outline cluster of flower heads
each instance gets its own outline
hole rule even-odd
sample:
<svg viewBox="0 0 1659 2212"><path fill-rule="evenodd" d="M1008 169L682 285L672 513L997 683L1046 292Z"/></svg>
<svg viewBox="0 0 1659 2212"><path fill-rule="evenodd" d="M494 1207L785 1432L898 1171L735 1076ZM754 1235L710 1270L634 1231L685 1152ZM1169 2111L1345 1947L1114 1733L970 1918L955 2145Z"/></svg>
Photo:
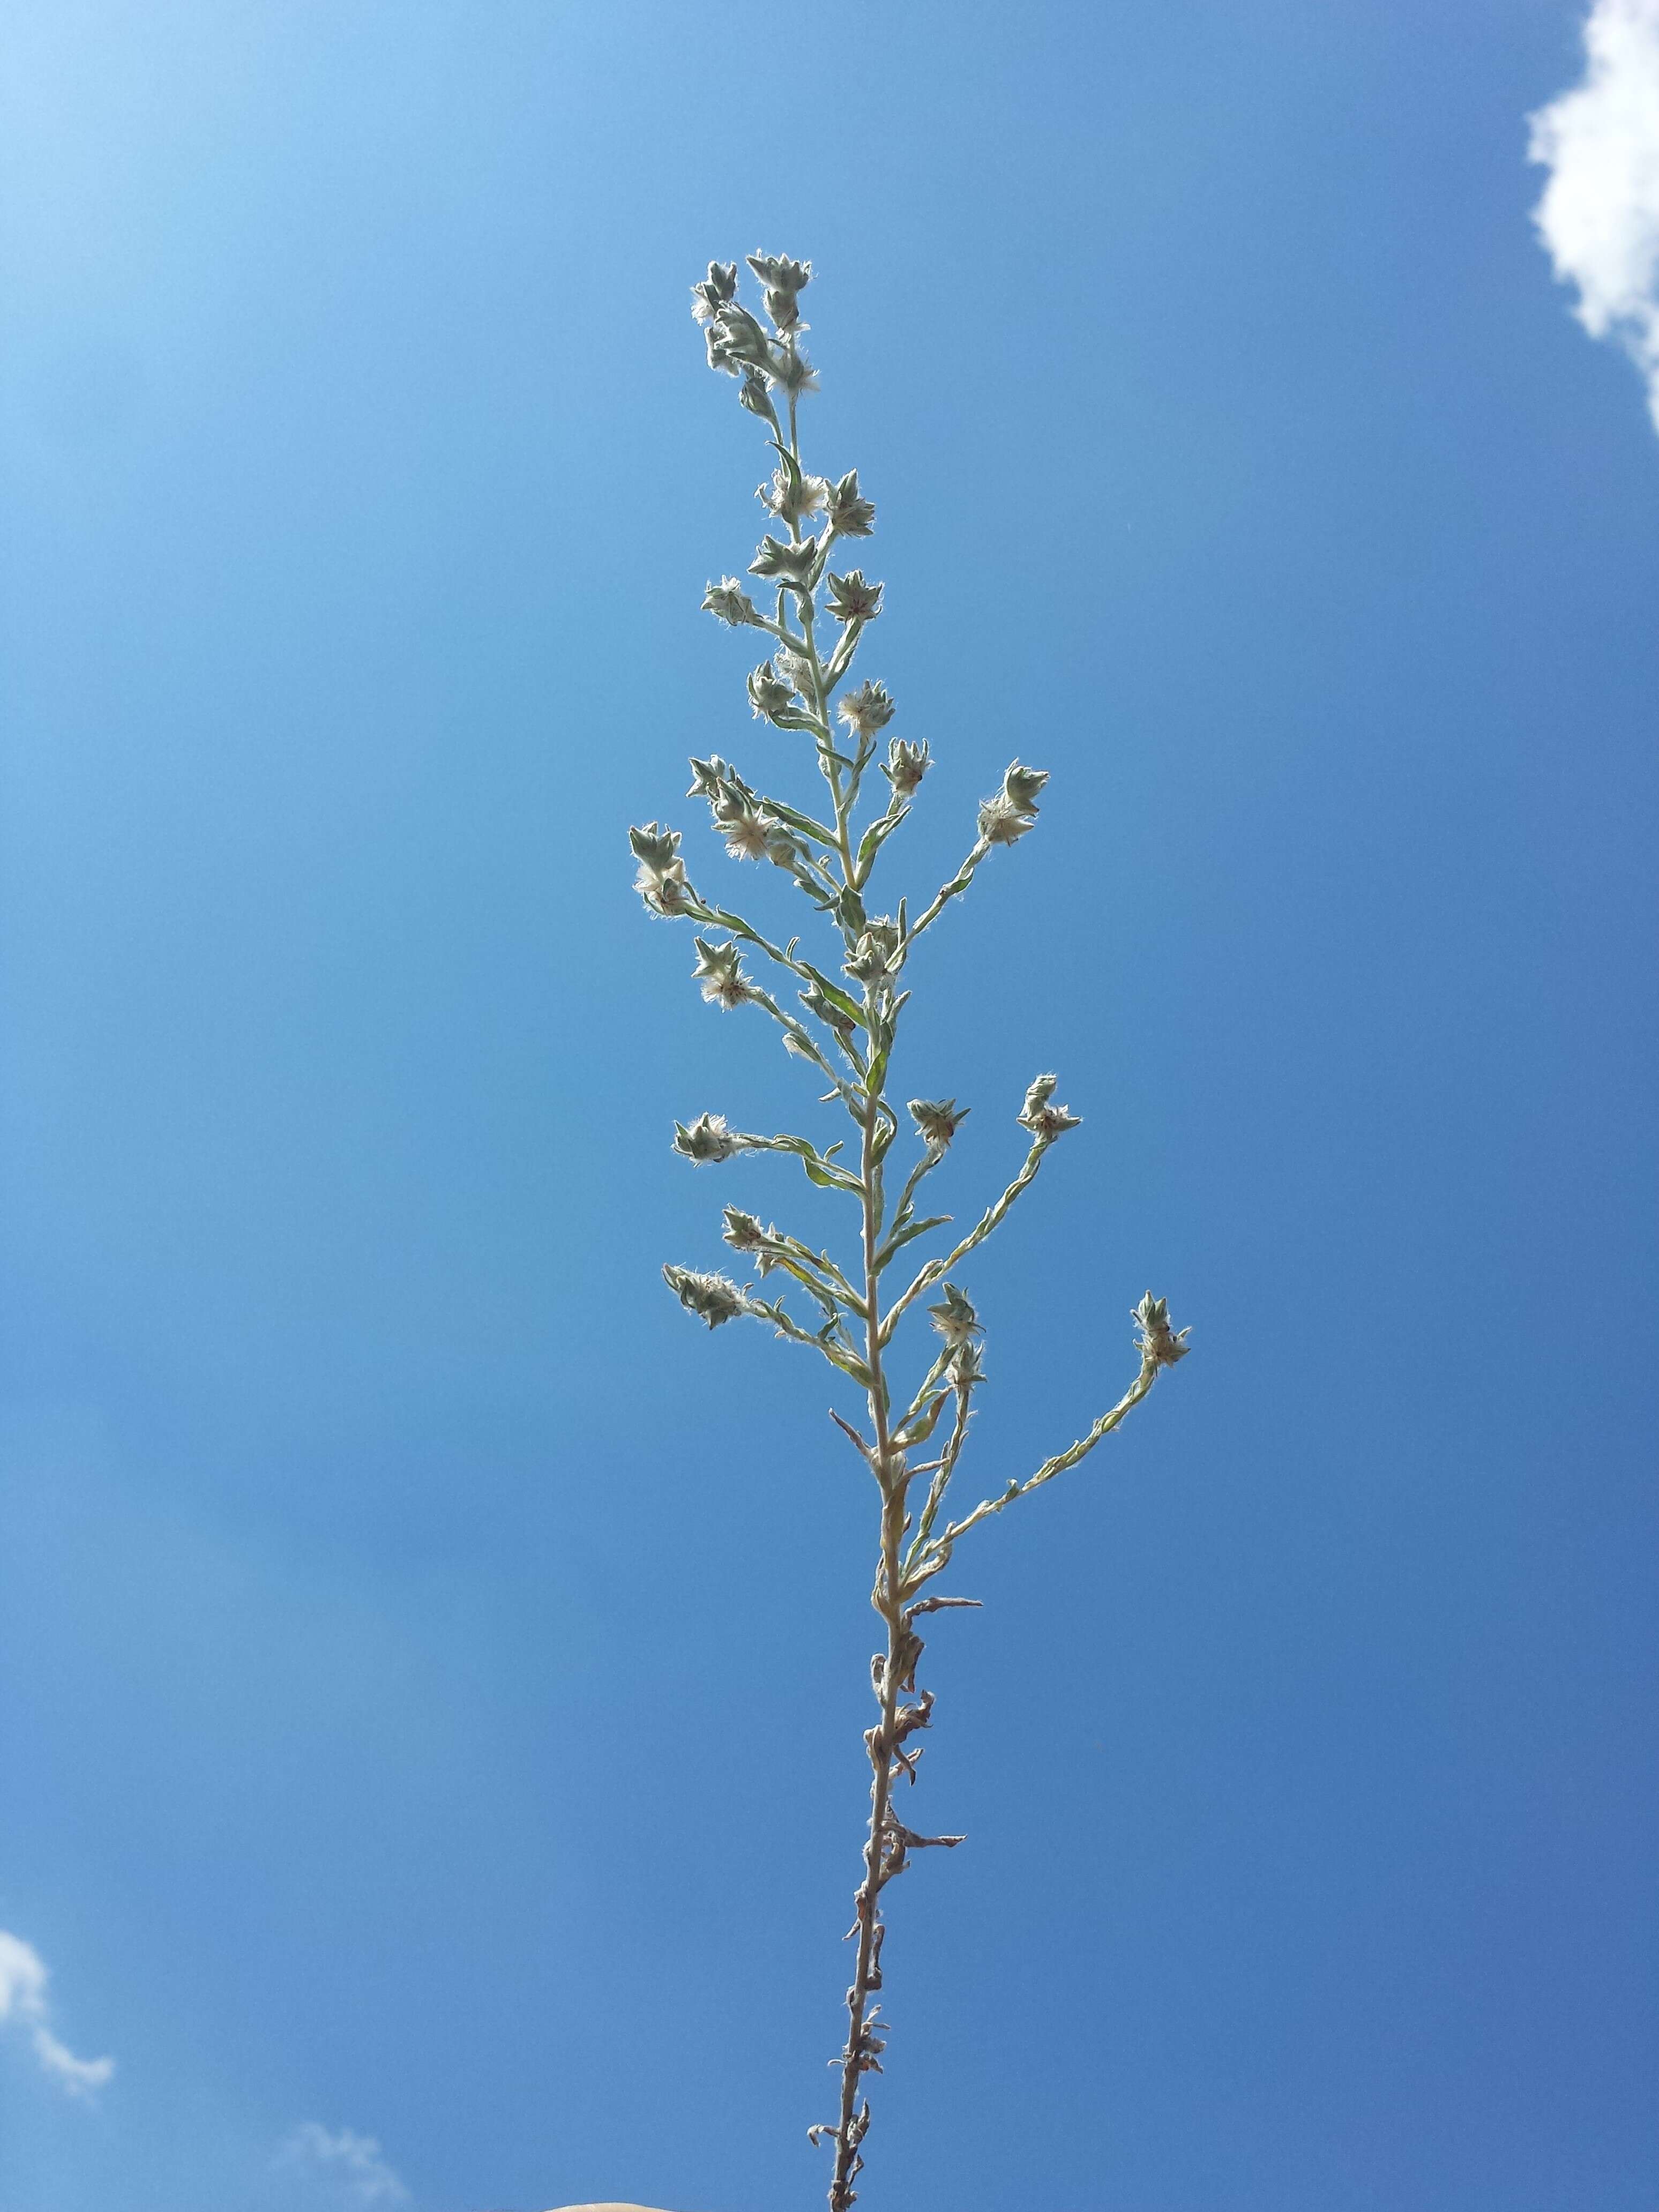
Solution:
<svg viewBox="0 0 1659 2212"><path fill-rule="evenodd" d="M737 298L738 274L736 264L710 263L707 277L693 286L693 313L705 328L709 366L740 379L739 399L753 413L776 422L770 388L780 385L792 398L815 387L815 375L797 343L807 326L800 317L799 297L811 279L811 264L781 257L757 254L747 257L748 264L764 287L764 305L773 329L769 334Z"/></svg>
<svg viewBox="0 0 1659 2212"><path fill-rule="evenodd" d="M693 290L693 312L705 331L711 367L738 378L742 404L769 424L777 465L757 494L769 524L747 573L776 592L776 613L763 612L744 580L728 574L707 585L702 605L725 626L766 632L771 649L746 680L752 714L776 728L810 733L833 790L836 770L852 770L851 793L896 709L886 686L871 678L842 688L861 631L881 615L884 587L855 568L832 574L827 563L835 541L870 537L876 515L853 470L836 481L805 471L797 457L794 403L816 380L801 349L801 297L811 277L811 264L757 252L747 260L764 294L765 323L738 300L738 264L714 263ZM823 827L779 800L759 794L726 760L692 758L690 795L708 802L713 826L733 859L769 862L786 871L844 933L842 973L865 993L865 1019L887 1020L897 1010L896 985L909 949L908 924L866 912L860 894L868 869L839 884L825 866ZM715 924L726 933L696 936L694 977L705 1000L726 1011L757 1001L783 1024L786 1047L826 1066L818 1046L744 971L744 942L765 946L746 923L704 903L688 881L678 832L654 823L630 832L640 894L653 915ZM978 846L945 896L961 890L985 853L1015 843L1034 826L1048 775L1015 759L977 812ZM865 835L871 854L908 810L932 763L927 742L889 736L883 773L890 787L887 814ZM807 986L798 992L803 1007L849 1050L856 1049L857 1006L828 976L793 958L793 946L782 958ZM977 1381L978 1321L961 1290L948 1282L931 1312L958 1381ZM756 1309L745 1291L723 1277L672 1267L665 1272L678 1297L711 1327ZM675 1128L674 1150L696 1164L720 1164L740 1152L787 1142L744 1136L708 1113ZM1054 1097L1058 1079L1044 1073L1030 1085L1018 1116L1037 1154L1079 1121ZM969 1109L953 1100L915 1100L908 1110L930 1159L941 1159ZM769 1269L784 1247L756 1218L728 1207L726 1242ZM1186 1350L1155 1300L1137 1310L1145 1355L1170 1364ZM814 644L813 619L825 612L838 627L834 647ZM788 430L781 423L775 394L788 400Z"/></svg>

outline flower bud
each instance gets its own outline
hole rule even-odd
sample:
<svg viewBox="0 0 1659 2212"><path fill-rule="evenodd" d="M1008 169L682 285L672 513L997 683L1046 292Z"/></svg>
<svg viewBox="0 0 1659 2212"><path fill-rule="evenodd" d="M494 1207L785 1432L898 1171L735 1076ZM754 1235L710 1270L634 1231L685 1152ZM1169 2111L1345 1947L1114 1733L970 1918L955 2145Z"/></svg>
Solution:
<svg viewBox="0 0 1659 2212"><path fill-rule="evenodd" d="M704 1113L689 1127L676 1121L673 1150L698 1164L722 1163L744 1146L740 1138L728 1127L723 1116Z"/></svg>
<svg viewBox="0 0 1659 2212"><path fill-rule="evenodd" d="M701 983L703 1000L729 1010L747 1002L753 995L747 980L741 972L739 950L735 941L716 945L699 937L694 939L698 955L693 978Z"/></svg>
<svg viewBox="0 0 1659 2212"><path fill-rule="evenodd" d="M1012 845L1033 826L1038 811L1036 799L1048 779L1048 773L1030 769L1016 761L1006 769L1001 790L981 806L979 816L980 835L990 844Z"/></svg>
<svg viewBox="0 0 1659 2212"><path fill-rule="evenodd" d="M747 264L757 277L768 289L799 293L811 282L811 264L793 260L787 257L765 255L758 252L746 257Z"/></svg>
<svg viewBox="0 0 1659 2212"><path fill-rule="evenodd" d="M766 375L757 368L750 367L745 372L738 394L739 403L745 410L777 427L778 417L769 392Z"/></svg>
<svg viewBox="0 0 1659 2212"><path fill-rule="evenodd" d="M710 582L707 586L702 607L729 626L758 625L761 618L753 602L741 588L738 578L723 577L718 585Z"/></svg>
<svg viewBox="0 0 1659 2212"><path fill-rule="evenodd" d="M774 657L778 676L789 685L793 692L805 700L811 698L813 684L813 674L811 662L805 657L781 647Z"/></svg>
<svg viewBox="0 0 1659 2212"><path fill-rule="evenodd" d="M757 1218L734 1207L728 1206L724 1209L726 1224L723 1238L732 1249L744 1252L757 1251L767 1241L775 1237L775 1231L763 1229Z"/></svg>
<svg viewBox="0 0 1659 2212"><path fill-rule="evenodd" d="M669 1264L663 1267L664 1279L686 1309L706 1322L710 1330L749 1311L749 1303L740 1288L720 1273L702 1273Z"/></svg>
<svg viewBox="0 0 1659 2212"><path fill-rule="evenodd" d="M867 931L860 936L852 955L843 964L843 972L861 983L872 985L884 981L889 973L886 956Z"/></svg>
<svg viewBox="0 0 1659 2212"><path fill-rule="evenodd" d="M1192 1346L1186 1341L1190 1330L1171 1331L1166 1301L1154 1297L1149 1291L1132 1313L1139 1328L1136 1342L1144 1359L1150 1359L1155 1366L1170 1365L1187 1355Z"/></svg>
<svg viewBox="0 0 1659 2212"><path fill-rule="evenodd" d="M649 911L662 918L672 918L686 910L689 890L684 862L677 857L680 833L663 828L654 822L642 828L629 828L630 846L641 864L634 884Z"/></svg>
<svg viewBox="0 0 1659 2212"><path fill-rule="evenodd" d="M774 579L792 588L803 589L819 549L817 538L808 537L798 544L778 540L769 535L764 537L754 561L749 566L749 573L763 578Z"/></svg>
<svg viewBox="0 0 1659 2212"><path fill-rule="evenodd" d="M967 1344L971 1337L982 1333L974 1306L957 1285L947 1282L943 1285L943 1297L927 1310L933 1317L933 1326L947 1344L954 1348Z"/></svg>
<svg viewBox="0 0 1659 2212"><path fill-rule="evenodd" d="M827 580L830 612L837 622L862 623L874 618L880 611L883 586L880 582L866 583L860 571L854 570L843 576L830 574Z"/></svg>
<svg viewBox="0 0 1659 2212"><path fill-rule="evenodd" d="M898 797L909 797L918 788L930 764L930 752L927 743L914 744L893 738L890 742L889 757L882 769Z"/></svg>
<svg viewBox="0 0 1659 2212"><path fill-rule="evenodd" d="M674 861L680 841L680 833L663 827L653 821L646 826L629 830L630 846L635 857L642 865L659 871L665 869Z"/></svg>
<svg viewBox="0 0 1659 2212"><path fill-rule="evenodd" d="M1066 1108L1050 1103L1059 1079L1052 1073L1038 1076L1029 1088L1018 1121L1045 1144L1069 1129L1081 1125L1081 1117L1073 1116Z"/></svg>
<svg viewBox="0 0 1659 2212"><path fill-rule="evenodd" d="M780 678L772 660L769 659L749 675L747 687L754 715L776 722L787 711L795 695L793 684Z"/></svg>
<svg viewBox="0 0 1659 2212"><path fill-rule="evenodd" d="M961 1123L971 1109L958 1109L955 1098L941 1102L915 1100L908 1101L908 1110L915 1122L920 1134L928 1145L941 1151L950 1144Z"/></svg>
<svg viewBox="0 0 1659 2212"><path fill-rule="evenodd" d="M959 1344L951 1357L945 1370L947 1378L953 1386L963 1390L970 1390L985 1379L981 1362L981 1347L970 1340Z"/></svg>
<svg viewBox="0 0 1659 2212"><path fill-rule="evenodd" d="M845 971L864 983L876 983L897 972L903 963L898 957L900 941L897 926L889 916L869 918L859 936L853 957L845 964Z"/></svg>
<svg viewBox="0 0 1659 2212"><path fill-rule="evenodd" d="M711 261L706 278L692 286L694 318L700 323L710 323L735 299L737 283L737 264L724 264Z"/></svg>
<svg viewBox="0 0 1659 2212"><path fill-rule="evenodd" d="M806 327L800 322L798 295L810 280L811 266L780 257L757 254L747 257L748 265L765 287L765 304L768 313L780 334Z"/></svg>
<svg viewBox="0 0 1659 2212"><path fill-rule="evenodd" d="M1024 812L1035 816L1038 811L1037 799L1049 778L1048 773L1027 767L1016 761L1005 772L1002 795L1008 804Z"/></svg>
<svg viewBox="0 0 1659 2212"><path fill-rule="evenodd" d="M872 735L890 721L896 708L883 684L866 681L859 690L842 698L836 709L841 719L860 737Z"/></svg>
<svg viewBox="0 0 1659 2212"><path fill-rule="evenodd" d="M689 763L694 771L694 783L686 795L708 799L712 805L717 805L732 793L747 801L753 801L754 794L734 769L718 756L712 756L707 762L692 756Z"/></svg>
<svg viewBox="0 0 1659 2212"><path fill-rule="evenodd" d="M842 537L861 537L872 534L875 519L874 505L860 494L856 469L841 478L829 492L829 516L833 532Z"/></svg>
<svg viewBox="0 0 1659 2212"><path fill-rule="evenodd" d="M772 362L765 334L757 320L735 300L723 306L710 329L718 329L726 366L739 364L764 373L771 369Z"/></svg>
<svg viewBox="0 0 1659 2212"><path fill-rule="evenodd" d="M727 345L721 324L718 319L708 321L705 331L708 364L711 369L734 375L740 374L741 366L732 356Z"/></svg>

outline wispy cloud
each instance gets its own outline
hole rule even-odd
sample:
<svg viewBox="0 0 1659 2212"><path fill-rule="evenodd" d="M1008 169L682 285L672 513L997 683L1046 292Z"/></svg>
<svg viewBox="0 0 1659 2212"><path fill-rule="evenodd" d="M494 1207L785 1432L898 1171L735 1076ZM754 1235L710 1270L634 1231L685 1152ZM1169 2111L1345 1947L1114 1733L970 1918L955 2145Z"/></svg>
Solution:
<svg viewBox="0 0 1659 2212"><path fill-rule="evenodd" d="M25 2034L41 2068L69 2094L87 2095L106 2085L115 2069L112 2059L84 2060L76 2057L50 2029L47 1993L48 1969L33 1946L7 1931L0 1930L0 2025L15 2027Z"/></svg>
<svg viewBox="0 0 1659 2212"><path fill-rule="evenodd" d="M410 2191L384 2157L378 2140L343 2129L333 2132L312 2120L298 2126L280 2148L276 2161L278 2169L326 2186L330 2203L354 2207L401 2207L410 2202Z"/></svg>
<svg viewBox="0 0 1659 2212"><path fill-rule="evenodd" d="M1583 29L1587 63L1583 81L1531 117L1530 158L1552 172L1534 216L1559 278L1578 288L1577 318L1591 335L1620 342L1644 371L1656 428L1659 429L1659 0L1595 0Z"/></svg>

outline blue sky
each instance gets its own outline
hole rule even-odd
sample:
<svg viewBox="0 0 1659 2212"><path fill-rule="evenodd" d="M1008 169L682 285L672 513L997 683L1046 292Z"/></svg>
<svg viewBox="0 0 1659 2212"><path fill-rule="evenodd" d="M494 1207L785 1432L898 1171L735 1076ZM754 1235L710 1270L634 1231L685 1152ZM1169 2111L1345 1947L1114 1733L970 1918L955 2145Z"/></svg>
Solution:
<svg viewBox="0 0 1659 2212"><path fill-rule="evenodd" d="M497 1L4 9L0 64L4 1252L0 1252L0 2205L4 2212L524 2212L597 2195L724 2212L821 2202L825 2116L862 1812L872 1501L826 1419L818 1376L760 1329L708 1337L663 1288L663 1259L717 1265L723 1201L830 1234L775 1160L693 1176L667 1146L672 1117L820 1126L800 1074L756 1027L702 1006L685 934L647 923L630 890L624 829L653 815L721 863L683 793L690 753L805 793L789 741L751 721L747 655L697 610L705 578L742 569L762 528L756 426L705 371L685 288L712 255L810 255L809 463L858 467L888 609L866 649L938 763L889 879L925 896L971 835L972 806L1016 751L1053 774L1040 829L987 873L910 978L904 1090L972 1103L945 1202L966 1213L1001 1187L1025 1084L1054 1066L1085 1121L973 1274L991 1376L974 1474L992 1487L1071 1440L1132 1369L1128 1309L1150 1283L1192 1325L1195 1353L1087 1467L984 1533L960 1585L986 1601L939 1628L928 1824L967 1832L894 1893L888 1996L896 2026L862 2201L871 2212L1637 2212L1659 2186L1656 2096L1654 872L1659 447L1640 377L1614 346L1590 343L1531 225L1527 119L1583 65L1576 10L1553 1L864 5L769 12Z"/></svg>

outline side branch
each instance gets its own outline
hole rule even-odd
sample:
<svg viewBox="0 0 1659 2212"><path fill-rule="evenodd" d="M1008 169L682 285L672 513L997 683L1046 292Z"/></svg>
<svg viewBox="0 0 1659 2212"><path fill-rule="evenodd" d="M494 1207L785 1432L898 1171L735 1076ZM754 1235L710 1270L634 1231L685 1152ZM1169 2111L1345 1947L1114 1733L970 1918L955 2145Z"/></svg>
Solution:
<svg viewBox="0 0 1659 2212"><path fill-rule="evenodd" d="M952 1522L919 1559L915 1545L910 1555L917 1563L907 1574L906 1594L913 1592L949 1562L955 1542L970 1528L1081 1462L1148 1395L1162 1367L1175 1364L1188 1350L1184 1333L1170 1328L1166 1304L1148 1293L1135 1311L1142 1329L1138 1341L1142 1360L1137 1378L1120 1401L1099 1418L1085 1437L1048 1461L1024 1481L1014 1480L995 1498L985 1499L960 1522Z"/></svg>
<svg viewBox="0 0 1659 2212"><path fill-rule="evenodd" d="M1036 1139L1018 1175L966 1236L947 1255L928 1261L893 1305L881 1325L880 1341L885 1346L901 1316L921 1293L951 1270L958 1261L994 1231L1022 1192L1028 1188L1036 1176L1044 1154L1053 1139L1044 1134Z"/></svg>
<svg viewBox="0 0 1659 2212"><path fill-rule="evenodd" d="M951 898L966 891L978 866L990 850L990 840L981 836L970 851L955 877L942 887L933 900L910 928L909 936L913 939L922 933L937 918Z"/></svg>

